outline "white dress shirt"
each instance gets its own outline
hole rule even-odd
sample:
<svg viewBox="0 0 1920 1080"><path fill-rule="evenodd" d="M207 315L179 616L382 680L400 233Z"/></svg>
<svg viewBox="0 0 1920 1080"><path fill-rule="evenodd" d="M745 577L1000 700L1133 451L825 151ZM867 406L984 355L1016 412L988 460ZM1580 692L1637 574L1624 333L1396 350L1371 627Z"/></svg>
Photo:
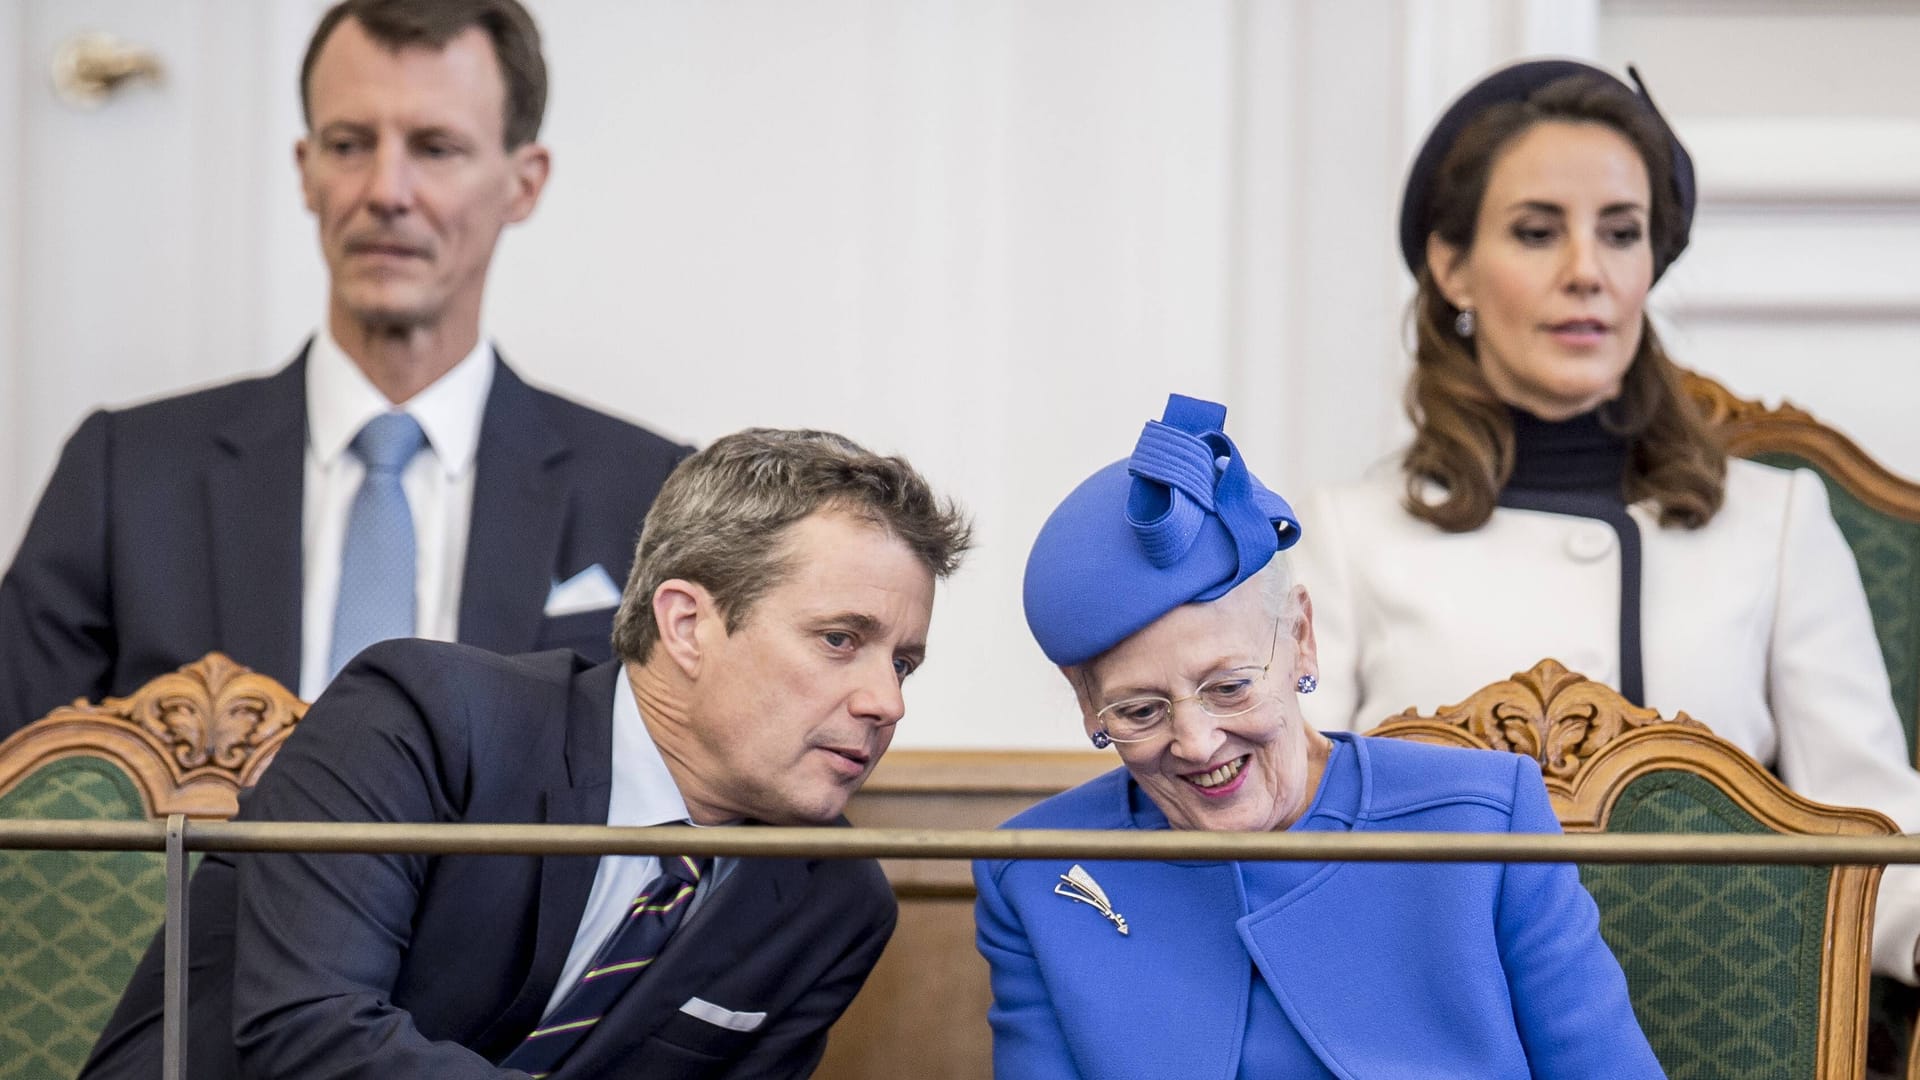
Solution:
<svg viewBox="0 0 1920 1080"><path fill-rule="evenodd" d="M485 336L453 369L399 407L388 401L322 326L309 349L306 368L307 430L303 508L301 698L313 701L326 686L347 519L366 468L347 448L366 422L387 411L406 411L421 425L427 444L402 473L402 483L413 518L416 543L416 637L455 641L473 493L474 465L481 424L497 361Z"/></svg>
<svg viewBox="0 0 1920 1080"><path fill-rule="evenodd" d="M618 675L612 710L612 764L607 825L636 827L691 823L687 806L644 723L628 677L624 671ZM604 941L624 921L634 897L660 873L661 861L655 856L611 855L601 857L596 875L560 977L541 1016L549 1015L579 980ZM718 858L697 889L684 919L690 919L736 860Z"/></svg>

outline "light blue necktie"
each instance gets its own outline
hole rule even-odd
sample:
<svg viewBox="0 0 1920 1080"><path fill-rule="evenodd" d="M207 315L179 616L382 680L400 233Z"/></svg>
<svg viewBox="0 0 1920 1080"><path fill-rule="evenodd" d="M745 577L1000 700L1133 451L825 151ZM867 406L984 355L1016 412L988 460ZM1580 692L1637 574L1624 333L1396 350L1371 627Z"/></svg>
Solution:
<svg viewBox="0 0 1920 1080"><path fill-rule="evenodd" d="M395 412L374 417L358 432L348 449L365 464L365 474L351 506L341 556L340 584L334 620L328 671L329 681L358 651L377 642L415 634L416 543L411 512L401 480L401 473L425 442L424 432L410 415Z"/></svg>

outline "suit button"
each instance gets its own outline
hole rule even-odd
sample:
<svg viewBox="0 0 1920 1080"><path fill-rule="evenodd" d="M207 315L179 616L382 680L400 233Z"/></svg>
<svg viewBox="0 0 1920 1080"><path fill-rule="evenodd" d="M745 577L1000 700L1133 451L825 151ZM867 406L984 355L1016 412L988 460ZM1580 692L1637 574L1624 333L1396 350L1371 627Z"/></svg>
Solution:
<svg viewBox="0 0 1920 1080"><path fill-rule="evenodd" d="M1611 554L1616 545L1616 536L1611 527L1601 523L1591 523L1577 526L1570 531L1567 540L1567 552L1575 559L1582 562L1594 562Z"/></svg>

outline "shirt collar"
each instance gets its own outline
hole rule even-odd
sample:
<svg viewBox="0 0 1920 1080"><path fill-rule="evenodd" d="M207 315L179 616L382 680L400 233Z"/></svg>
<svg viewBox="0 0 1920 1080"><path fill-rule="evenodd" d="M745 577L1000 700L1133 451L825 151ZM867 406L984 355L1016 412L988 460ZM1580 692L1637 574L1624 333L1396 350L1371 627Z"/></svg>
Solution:
<svg viewBox="0 0 1920 1080"><path fill-rule="evenodd" d="M690 821L690 816L683 798L645 724L627 673L623 669L617 676L612 719L612 780L607 824L617 826L647 826Z"/></svg>
<svg viewBox="0 0 1920 1080"><path fill-rule="evenodd" d="M396 409L344 351L323 324L308 351L306 378L309 445L323 466L331 466L363 426L375 416ZM450 479L460 477L473 466L484 410L494 376L495 361L492 348L483 334L473 350L448 372L404 404L403 409L419 423L436 458Z"/></svg>

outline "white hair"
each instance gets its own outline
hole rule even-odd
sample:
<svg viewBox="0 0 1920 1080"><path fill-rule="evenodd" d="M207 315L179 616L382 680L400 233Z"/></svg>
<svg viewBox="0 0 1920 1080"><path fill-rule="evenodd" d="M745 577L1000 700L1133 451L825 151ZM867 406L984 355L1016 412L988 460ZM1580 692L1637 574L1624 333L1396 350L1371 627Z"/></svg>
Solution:
<svg viewBox="0 0 1920 1080"><path fill-rule="evenodd" d="M1303 615L1303 610L1293 591L1293 582L1290 564L1285 552L1277 552L1264 567L1249 578L1249 582L1258 581L1263 604L1269 617L1284 622L1284 632L1290 637Z"/></svg>
<svg viewBox="0 0 1920 1080"><path fill-rule="evenodd" d="M1280 621L1279 635L1292 640L1305 612L1294 592L1290 563L1284 552L1277 552L1267 564L1228 593L1250 588L1258 591L1263 609L1268 618ZM1107 653L1102 654L1076 665L1062 665L1061 670L1084 703L1090 700L1091 687L1088 681L1088 669Z"/></svg>

